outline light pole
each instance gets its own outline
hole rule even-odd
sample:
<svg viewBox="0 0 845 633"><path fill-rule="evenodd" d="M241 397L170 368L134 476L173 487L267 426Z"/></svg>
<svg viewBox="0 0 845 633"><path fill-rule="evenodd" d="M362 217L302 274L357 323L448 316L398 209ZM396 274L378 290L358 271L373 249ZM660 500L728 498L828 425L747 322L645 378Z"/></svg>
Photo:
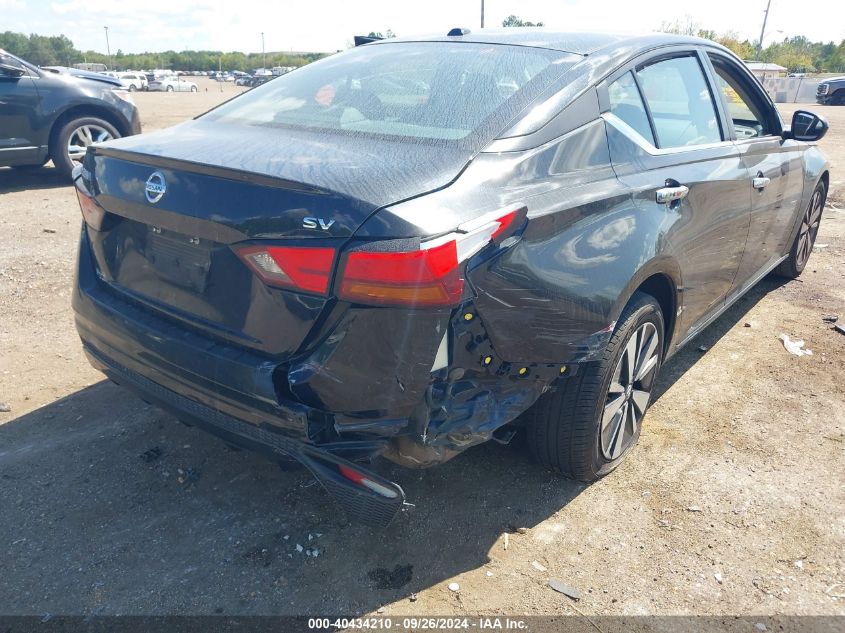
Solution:
<svg viewBox="0 0 845 633"><path fill-rule="evenodd" d="M765 9L763 22L759 41L758 46L758 56L762 52L763 46L763 41L768 17L771 3L771 0L768 0L766 9Z"/></svg>
<svg viewBox="0 0 845 633"><path fill-rule="evenodd" d="M262 66L265 71L266 69L266 62L265 43L264 32L261 32L262 46L262 55L263 59Z"/></svg>
<svg viewBox="0 0 845 633"><path fill-rule="evenodd" d="M108 26L104 26L106 42L107 46L107 54L109 61L109 63L110 67L113 66L112 60L111 58L109 41L108 32ZM114 69L110 68L110 71Z"/></svg>
<svg viewBox="0 0 845 633"><path fill-rule="evenodd" d="M481 0L481 14L480 27L484 29L484 12L485 14L484 8L485 10L484 4L484 0Z"/></svg>

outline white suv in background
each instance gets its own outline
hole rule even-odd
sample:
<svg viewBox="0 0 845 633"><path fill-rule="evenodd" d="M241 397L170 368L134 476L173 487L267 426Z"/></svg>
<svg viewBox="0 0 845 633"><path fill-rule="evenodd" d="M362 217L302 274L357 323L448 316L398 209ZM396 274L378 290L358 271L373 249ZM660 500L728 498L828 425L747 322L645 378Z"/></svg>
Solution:
<svg viewBox="0 0 845 633"><path fill-rule="evenodd" d="M116 79L120 81L124 88L130 91L134 91L147 90L148 85L148 81L145 75L139 72L121 72L108 71L99 73Z"/></svg>
<svg viewBox="0 0 845 633"><path fill-rule="evenodd" d="M134 91L147 90L148 84L147 78L143 73L137 72L117 72L117 78L121 81L122 85L130 91Z"/></svg>

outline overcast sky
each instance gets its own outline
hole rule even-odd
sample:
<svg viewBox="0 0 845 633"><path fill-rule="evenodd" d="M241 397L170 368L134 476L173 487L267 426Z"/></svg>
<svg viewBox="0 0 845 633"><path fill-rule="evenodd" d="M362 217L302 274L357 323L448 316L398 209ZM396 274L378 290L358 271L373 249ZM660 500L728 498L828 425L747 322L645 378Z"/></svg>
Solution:
<svg viewBox="0 0 845 633"><path fill-rule="evenodd" d="M112 53L119 49L128 52L197 49L255 52L261 51L261 31L265 32L266 51L333 51L347 46L353 35L391 29L398 35L444 33L453 26L479 28L480 0L264 0L0 0L0 30L49 35L66 34L79 49L107 51L103 26L108 26ZM705 28L721 32L733 29L743 38L758 39L767 0L486 0L486 26L498 26L511 12L527 20L544 21L547 26L564 30L587 31L642 32L657 29L663 21L683 20L688 16ZM791 35L804 35L813 40L838 41L845 38L845 0L773 0L765 43Z"/></svg>

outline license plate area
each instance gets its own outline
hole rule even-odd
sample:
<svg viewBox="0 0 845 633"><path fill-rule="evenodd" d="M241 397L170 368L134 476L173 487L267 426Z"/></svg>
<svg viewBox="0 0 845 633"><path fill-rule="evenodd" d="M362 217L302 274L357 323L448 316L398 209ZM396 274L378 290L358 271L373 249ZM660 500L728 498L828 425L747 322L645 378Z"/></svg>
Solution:
<svg viewBox="0 0 845 633"><path fill-rule="evenodd" d="M211 262L212 242L198 238L149 226L147 233L145 256L159 277L176 285L201 293L206 289Z"/></svg>

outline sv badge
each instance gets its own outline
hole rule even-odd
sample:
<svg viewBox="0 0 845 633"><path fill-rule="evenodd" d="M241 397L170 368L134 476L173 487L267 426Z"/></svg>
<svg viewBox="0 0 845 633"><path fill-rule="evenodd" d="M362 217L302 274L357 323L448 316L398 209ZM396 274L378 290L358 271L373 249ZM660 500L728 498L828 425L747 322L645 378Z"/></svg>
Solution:
<svg viewBox="0 0 845 633"><path fill-rule="evenodd" d="M329 230L336 220L331 220L327 221L321 218L309 217L305 217L303 220L303 228L312 229L320 228L325 231Z"/></svg>

